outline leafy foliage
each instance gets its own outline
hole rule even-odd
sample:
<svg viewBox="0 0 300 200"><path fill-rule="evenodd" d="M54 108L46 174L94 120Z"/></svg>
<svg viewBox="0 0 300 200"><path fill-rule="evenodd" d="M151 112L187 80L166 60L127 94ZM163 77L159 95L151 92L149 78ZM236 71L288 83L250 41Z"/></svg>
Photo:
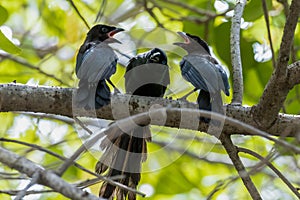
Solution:
<svg viewBox="0 0 300 200"><path fill-rule="evenodd" d="M88 28L70 2L74 4L89 26L93 25L102 1L90 0L81 1L47 0L18 1L2 0L0 7L0 49L5 51L0 51L0 83L14 82L26 84L71 87L76 85L77 80L74 74L76 53L84 39ZM181 78L179 66L180 54L171 43L181 40L175 31L186 31L200 36L206 40L218 60L231 71L230 44L230 35L231 19L234 1L230 0L219 1L193 0L180 1L176 0L153 0L139 1L129 0L123 1L119 0L109 1L103 0L101 23L119 24L127 29L127 36L133 40L137 49L136 53L134 46L127 46L126 53L131 54L142 52L153 46L165 47L168 52L171 80L167 97L178 98L190 91L193 87ZM175 140L171 144L175 148L165 148L159 153L150 154L148 161L143 165L144 171L140 188L150 195L144 199L207 199L251 199L240 180L225 151L210 137L205 134L188 131L152 127L154 134L154 142L149 145L150 153L161 150L161 141ZM251 106L257 103L273 71L273 67L270 55L270 46L261 1L252 0L247 3L243 19L241 35L241 49L245 91L243 102ZM37 144L57 154L68 157L80 146L82 139L77 134L77 128L72 120L64 118L26 113L0 113L0 130L1 139L8 138L32 144ZM264 199L294 199L293 195L271 171L266 168L253 174L254 180ZM2 140L1 145L30 159L49 169L56 169L63 162L59 159L33 147ZM270 27L275 55L278 54L285 18L283 5L274 0L266 0L270 19ZM22 190L28 182L27 178L2 165L0 169L0 199L11 199L2 191L14 189ZM298 155L291 155L281 149L272 161L280 170L285 172L292 183L299 183L299 168ZM273 144L260 138L238 136L235 140L235 144L249 148L264 156L268 156ZM299 85L290 92L283 108L283 112L300 114ZM68 182L77 183L94 177L75 167L71 167L63 176ZM92 172L100 153L92 151L83 155L77 162ZM122 64L118 65L117 73L111 78L123 92L125 68ZM42 193L30 196L36 199L66 199L57 193ZM294 42L293 60L299 60L300 54L299 48L300 40L297 36ZM251 157L240 154L250 170L257 161ZM86 190L97 195L99 184L90 187ZM13 173L14 180L4 180L7 176L4 172ZM166 158L174 158L169 164L164 163ZM195 95L191 95L187 100L196 101ZM33 186L32 190L48 189ZM300 36L299 27L294 35ZM229 103L230 98L226 97L225 102ZM183 154L181 149L187 147Z"/></svg>

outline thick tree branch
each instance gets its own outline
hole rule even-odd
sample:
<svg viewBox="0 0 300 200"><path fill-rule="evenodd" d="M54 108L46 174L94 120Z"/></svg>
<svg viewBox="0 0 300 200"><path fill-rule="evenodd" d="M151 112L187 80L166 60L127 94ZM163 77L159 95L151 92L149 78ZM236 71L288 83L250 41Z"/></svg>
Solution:
<svg viewBox="0 0 300 200"><path fill-rule="evenodd" d="M289 14L286 22L279 52L279 56L277 62L276 68L271 77L257 106L253 110L254 118L258 125L265 129L270 127L277 121L278 113L282 107L283 104L290 89L290 87L287 87L289 81L288 78L288 63L291 49L294 39L293 41L296 25L297 25L300 11L300 0L293 0L291 4Z"/></svg>
<svg viewBox="0 0 300 200"><path fill-rule="evenodd" d="M231 52L231 58L233 70L232 72L233 74L233 93L232 104L242 105L243 93L243 83L242 64L241 60L240 43L240 34L241 20L243 12L246 2L246 0L239 0L241 1L237 1L234 11L234 15L232 19L231 32L230 38Z"/></svg>
<svg viewBox="0 0 300 200"><path fill-rule="evenodd" d="M31 112L36 112L60 115L71 117L73 117L73 111L75 114L78 110L72 107L72 94L74 90L70 88L46 87L39 87L15 84L6 84L4 85L0 85L0 112L20 111ZM135 114L145 112L149 110L155 104L165 107L184 108L197 108L196 104L183 101L165 99L161 98L146 97L123 95L112 95L113 111L111 110L111 106L104 107L96 112L98 113L84 112L80 114L86 116L97 117L110 120L122 119L123 118L128 117L128 113ZM268 131L269 134L276 136L280 136L281 135L294 137L299 134L300 120L300 116L296 115L279 114L276 122ZM179 112L172 112L167 114L164 125L169 127L190 129L194 130L207 131L207 124L199 122L199 124L195 124L195 121L190 119L190 117ZM251 107L233 106L228 105L226 115L233 118L250 125L257 127L257 124L253 121L251 113ZM222 130L224 133L250 135L242 128L225 124ZM153 122L151 123L161 125L161 122Z"/></svg>
<svg viewBox="0 0 300 200"><path fill-rule="evenodd" d="M39 166L31 161L27 159L0 147L0 162L27 175L27 176L31 177L34 175L38 174L38 180L37 182L41 184L49 187L58 192L71 199L78 200L99 200L99 198L71 185L63 180L54 173L50 171L44 169Z"/></svg>
<svg viewBox="0 0 300 200"><path fill-rule="evenodd" d="M287 76L288 82L288 88L293 88L296 84L300 84L300 61L298 61L288 66L288 72Z"/></svg>

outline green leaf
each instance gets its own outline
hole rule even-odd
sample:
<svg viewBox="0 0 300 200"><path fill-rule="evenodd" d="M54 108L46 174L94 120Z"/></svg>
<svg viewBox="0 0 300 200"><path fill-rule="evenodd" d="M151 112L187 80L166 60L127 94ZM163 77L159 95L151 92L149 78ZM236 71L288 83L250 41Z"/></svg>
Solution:
<svg viewBox="0 0 300 200"><path fill-rule="evenodd" d="M244 12L243 19L244 17L245 21L253 21L257 19L263 15L263 12L262 5L261 1L253 0L251 1L246 6ZM268 9L272 7L272 1L270 0L266 0L267 7Z"/></svg>
<svg viewBox="0 0 300 200"><path fill-rule="evenodd" d="M21 49L15 45L3 34L1 30L0 31L0 49L1 49L9 53L14 54L19 54L21 51Z"/></svg>
<svg viewBox="0 0 300 200"><path fill-rule="evenodd" d="M0 25L1 25L6 21L8 17L8 13L6 9L4 7L0 5L0 17L1 15L0 20Z"/></svg>
<svg viewBox="0 0 300 200"><path fill-rule="evenodd" d="M230 22L226 22L213 29L213 39L215 47L214 50L218 55L226 64L230 71L232 69L231 65L230 46L230 30L231 24Z"/></svg>

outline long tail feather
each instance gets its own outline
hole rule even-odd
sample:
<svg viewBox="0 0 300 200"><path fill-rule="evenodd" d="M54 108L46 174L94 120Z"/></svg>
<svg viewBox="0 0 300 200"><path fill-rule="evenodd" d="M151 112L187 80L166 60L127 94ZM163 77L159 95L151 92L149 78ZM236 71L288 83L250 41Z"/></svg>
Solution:
<svg viewBox="0 0 300 200"><path fill-rule="evenodd" d="M216 92L212 97L209 92L202 90L201 90L197 99L198 105L199 105L199 109L204 110L216 112L222 114L224 113L223 107L223 103L222 98L220 92ZM210 122L210 118L200 117L200 121L201 120L205 122L208 123Z"/></svg>
<svg viewBox="0 0 300 200"><path fill-rule="evenodd" d="M201 110L211 111L211 100L210 93L204 90L200 90L199 96L198 96L197 100L199 107L200 111ZM210 121L210 119L209 118L201 117L200 116L200 120L204 122L209 123Z"/></svg>
<svg viewBox="0 0 300 200"><path fill-rule="evenodd" d="M104 174L109 177L122 176L118 181L123 184L132 188L136 189L141 177L140 175L141 167L141 163L145 161L147 157L147 146L146 142L151 140L151 135L150 130L148 126L142 127L137 127L133 129L130 133L125 133L119 129L113 132L108 133L105 139L101 142L100 147L104 149L104 153L98 162L96 166L96 172L100 174ZM117 187L105 182L102 185L99 194L100 197L107 198L112 198L114 197L118 200L128 199L129 200L135 200L136 196L134 192L129 192L123 189Z"/></svg>

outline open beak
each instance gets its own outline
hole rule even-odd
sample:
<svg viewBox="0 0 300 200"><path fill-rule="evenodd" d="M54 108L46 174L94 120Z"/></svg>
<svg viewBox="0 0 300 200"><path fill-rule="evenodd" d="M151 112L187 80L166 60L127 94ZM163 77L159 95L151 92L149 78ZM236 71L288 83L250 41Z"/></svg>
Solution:
<svg viewBox="0 0 300 200"><path fill-rule="evenodd" d="M122 31L123 31L125 30L121 28L117 28L113 30L108 33L108 36L111 38L116 34Z"/></svg>
<svg viewBox="0 0 300 200"><path fill-rule="evenodd" d="M183 43L181 42L172 43L175 45L180 46L183 44L188 44L190 43L190 39L189 38L186 34L185 32L177 32L177 34L181 36L184 40L184 42Z"/></svg>

